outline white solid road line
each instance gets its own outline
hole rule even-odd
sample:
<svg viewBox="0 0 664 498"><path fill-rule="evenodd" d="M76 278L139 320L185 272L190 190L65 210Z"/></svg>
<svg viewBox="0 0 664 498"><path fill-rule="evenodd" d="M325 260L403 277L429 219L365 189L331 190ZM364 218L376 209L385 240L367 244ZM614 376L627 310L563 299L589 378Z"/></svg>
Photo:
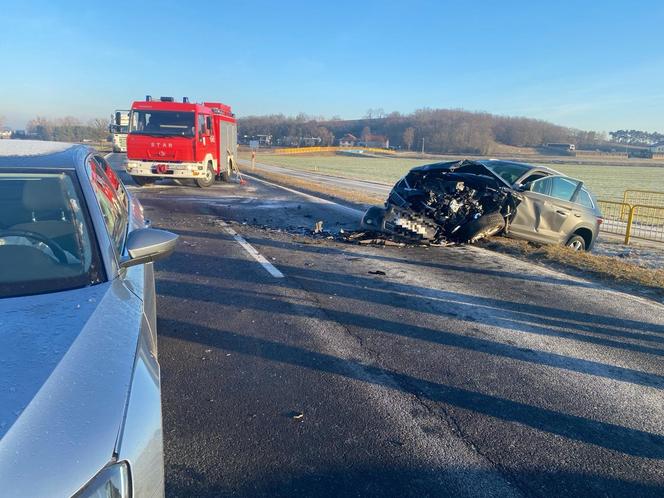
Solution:
<svg viewBox="0 0 664 498"><path fill-rule="evenodd" d="M250 244L232 228L222 220L219 220L219 224L222 226L224 231L230 235L259 263L275 278L284 278L284 275L262 255Z"/></svg>
<svg viewBox="0 0 664 498"><path fill-rule="evenodd" d="M361 218L364 214L363 211L339 204L332 201L301 192L284 186L261 179L245 173L242 173L243 176L262 183L285 190L291 193L305 197L318 203L326 204L335 209Z"/></svg>

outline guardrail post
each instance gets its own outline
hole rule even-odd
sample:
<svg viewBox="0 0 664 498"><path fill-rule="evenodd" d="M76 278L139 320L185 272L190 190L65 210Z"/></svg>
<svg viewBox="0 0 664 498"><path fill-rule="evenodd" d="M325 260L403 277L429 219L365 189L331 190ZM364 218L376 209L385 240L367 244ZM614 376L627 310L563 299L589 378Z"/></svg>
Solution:
<svg viewBox="0 0 664 498"><path fill-rule="evenodd" d="M625 204L627 204L628 190L624 190L623 195L623 204L621 205L620 214L620 219L622 220L624 216L625 213L624 212Z"/></svg>
<svg viewBox="0 0 664 498"><path fill-rule="evenodd" d="M634 216L635 209L639 206L634 206L630 208L626 227L625 238L624 243L625 245L629 245L630 238L631 234L631 230Z"/></svg>

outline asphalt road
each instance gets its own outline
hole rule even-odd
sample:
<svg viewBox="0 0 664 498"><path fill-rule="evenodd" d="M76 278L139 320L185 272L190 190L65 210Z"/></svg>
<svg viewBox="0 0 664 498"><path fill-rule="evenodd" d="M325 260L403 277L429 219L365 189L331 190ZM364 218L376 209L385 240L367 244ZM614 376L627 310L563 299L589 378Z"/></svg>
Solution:
<svg viewBox="0 0 664 498"><path fill-rule="evenodd" d="M662 496L664 492L664 306L474 247L423 248L363 247L303 235L319 219L331 230L352 229L358 221L352 212L252 180L246 185L220 183L206 190L166 183L136 190L154 224L181 234L179 246L172 258L156 264L167 488L167 496Z"/></svg>
<svg viewBox="0 0 664 498"><path fill-rule="evenodd" d="M390 191L393 185L366 180L346 178L323 174L322 173L302 170L296 170L279 166L258 162L254 165L258 171L264 171L270 173L276 173L314 182L336 188L352 190L385 197ZM239 160L240 165L246 172L251 173L251 161L245 160Z"/></svg>

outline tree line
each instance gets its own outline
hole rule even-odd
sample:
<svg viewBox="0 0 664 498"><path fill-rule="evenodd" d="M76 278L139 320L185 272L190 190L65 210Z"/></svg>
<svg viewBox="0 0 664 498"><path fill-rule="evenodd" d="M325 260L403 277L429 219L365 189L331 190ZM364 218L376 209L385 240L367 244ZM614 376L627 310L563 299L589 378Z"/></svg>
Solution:
<svg viewBox="0 0 664 498"><path fill-rule="evenodd" d="M661 142L664 142L664 134L656 132L649 132L638 130L618 130L609 132L612 141L623 144L634 145L642 145L646 146Z"/></svg>
<svg viewBox="0 0 664 498"><path fill-rule="evenodd" d="M409 114L394 112L387 114L381 109L373 109L367 112L364 118L356 120L329 119L301 114L295 117L288 117L281 114L240 118L238 123L240 136L272 135L275 143L282 137L310 137L325 136L325 146L348 133L360 138L370 134L385 136L391 145L406 149L420 149L423 142L425 151L443 153L466 153L489 154L500 144L523 147L534 147L553 142L573 143L579 146L591 146L606 142L607 137L601 133L574 129L531 118L498 116L488 113L449 109L432 109L424 108Z"/></svg>
<svg viewBox="0 0 664 498"><path fill-rule="evenodd" d="M69 117L54 119L50 119L42 117L37 117L27 123L26 130L30 138L42 140L72 142L80 142L85 140L100 141L106 140L109 136L108 125L108 121L101 118L97 118L84 123L73 117Z"/></svg>

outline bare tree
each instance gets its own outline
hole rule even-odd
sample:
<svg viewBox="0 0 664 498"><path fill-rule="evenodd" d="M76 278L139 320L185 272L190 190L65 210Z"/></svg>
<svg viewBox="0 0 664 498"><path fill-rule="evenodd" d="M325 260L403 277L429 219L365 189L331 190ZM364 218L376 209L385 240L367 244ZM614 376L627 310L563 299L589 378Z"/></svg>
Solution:
<svg viewBox="0 0 664 498"><path fill-rule="evenodd" d="M358 120L342 120L337 117L327 121L302 114L295 118L282 115L254 116L239 119L239 136L253 136L259 134L271 135L277 140L283 138L285 142L294 137L319 137L323 140L329 140L326 134L318 129L325 127L332 135L341 136L350 133L365 142L371 141L372 133L386 136L392 143L402 143L411 150L424 139L428 151L442 153L488 154L498 144L533 147L549 142L565 142L581 144L595 144L605 142L607 137L596 132L577 130L530 118L498 116L480 112L470 112L457 109L433 109L425 108L406 115L391 113L381 118L384 113L381 109L369 109L365 118ZM631 130L620 130L611 134L615 141L642 140L642 132ZM648 138L655 139L655 133Z"/></svg>
<svg viewBox="0 0 664 498"><path fill-rule="evenodd" d="M403 142L406 146L408 149L410 151L414 142L415 133L415 129L412 127L408 127L403 133Z"/></svg>
<svg viewBox="0 0 664 498"><path fill-rule="evenodd" d="M330 146L334 144L335 135L327 128L322 126L317 128L317 136L321 138L321 145L326 146Z"/></svg>
<svg viewBox="0 0 664 498"><path fill-rule="evenodd" d="M96 118L89 121L88 125L92 130L94 134L94 139L101 141L107 139L109 135L108 126L108 120L101 118Z"/></svg>
<svg viewBox="0 0 664 498"><path fill-rule="evenodd" d="M370 127L366 126L362 129L361 137L362 141L366 143L366 142L370 141L371 135L371 131Z"/></svg>

